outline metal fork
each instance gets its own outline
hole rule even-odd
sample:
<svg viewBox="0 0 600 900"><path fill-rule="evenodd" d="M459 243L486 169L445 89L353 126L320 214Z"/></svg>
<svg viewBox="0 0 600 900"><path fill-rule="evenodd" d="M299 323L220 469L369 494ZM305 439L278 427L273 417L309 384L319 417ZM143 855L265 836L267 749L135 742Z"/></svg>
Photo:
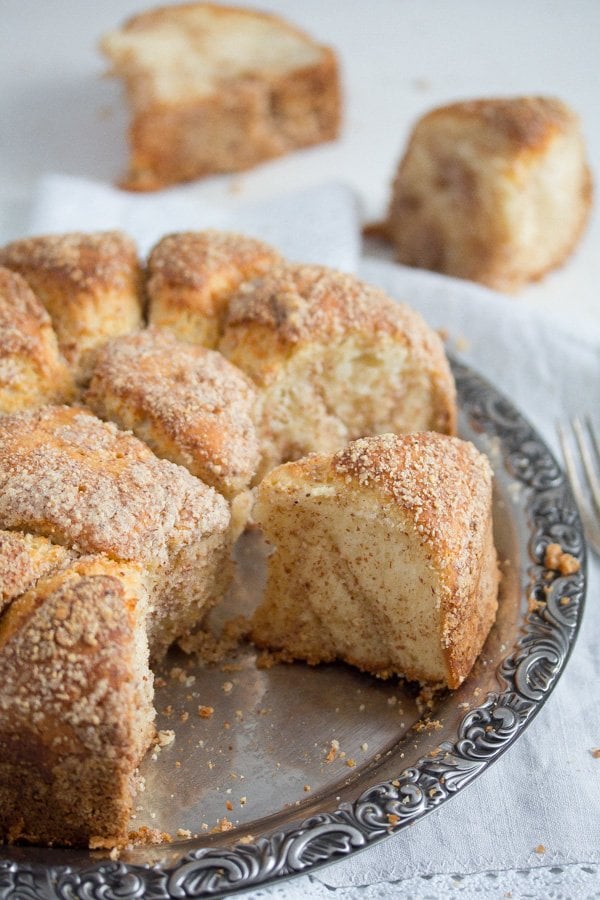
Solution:
<svg viewBox="0 0 600 900"><path fill-rule="evenodd" d="M586 537L590 546L596 554L600 555L600 440L590 418L577 416L571 419L570 425L575 440L569 441L565 426L557 424L557 430L567 474L581 517ZM571 450L572 445L576 450L576 454ZM576 455L579 460L579 467L576 461ZM584 477L580 476L580 469Z"/></svg>

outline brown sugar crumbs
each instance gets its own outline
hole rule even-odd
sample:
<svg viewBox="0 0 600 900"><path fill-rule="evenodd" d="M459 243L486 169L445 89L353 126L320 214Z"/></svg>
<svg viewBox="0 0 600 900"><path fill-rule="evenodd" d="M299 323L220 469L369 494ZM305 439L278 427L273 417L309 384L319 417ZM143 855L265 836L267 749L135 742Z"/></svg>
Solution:
<svg viewBox="0 0 600 900"><path fill-rule="evenodd" d="M551 543L547 545L544 556L544 567L558 572L562 575L567 575L576 573L580 568L580 563L574 556L564 551L560 544L556 543Z"/></svg>

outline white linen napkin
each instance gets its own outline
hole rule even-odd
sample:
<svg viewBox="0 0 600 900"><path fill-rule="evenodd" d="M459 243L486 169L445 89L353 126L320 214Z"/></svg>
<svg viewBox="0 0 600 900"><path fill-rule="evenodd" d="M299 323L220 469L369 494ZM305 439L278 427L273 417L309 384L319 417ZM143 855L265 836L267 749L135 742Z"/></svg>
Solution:
<svg viewBox="0 0 600 900"><path fill-rule="evenodd" d="M135 239L141 253L145 255L156 241L169 232L213 228L236 231L262 239L276 247L286 257L293 261L324 264L353 272L358 262L360 247L360 233L357 227L357 203L352 190L341 183L329 183L266 201L248 203L232 192L229 201L210 202L198 183L154 193L138 194L122 191L106 184L54 173L42 179L37 190L28 229L30 235L80 230L84 231L122 229Z"/></svg>
<svg viewBox="0 0 600 900"><path fill-rule="evenodd" d="M161 235L170 231L211 227L227 228L263 237L294 260L323 263L358 274L421 311L431 325L449 331L449 345L511 398L556 451L554 423L568 412L588 410L600 418L600 329L540 315L518 301L465 282L376 261L359 260L359 225L353 193L341 185L329 185L252 206L233 199L231 205L207 206L192 186L152 195L127 194L103 185L55 175L42 181L30 222L29 233L121 227L138 240L142 253ZM600 565L591 558L586 618L575 651L553 695L521 738L492 768L449 802L413 826L348 859L304 877L259 892L254 896L307 897L329 887L369 885L437 873L467 873L600 862L600 762L590 751L600 746L600 716L599 712L600 656L598 650Z"/></svg>

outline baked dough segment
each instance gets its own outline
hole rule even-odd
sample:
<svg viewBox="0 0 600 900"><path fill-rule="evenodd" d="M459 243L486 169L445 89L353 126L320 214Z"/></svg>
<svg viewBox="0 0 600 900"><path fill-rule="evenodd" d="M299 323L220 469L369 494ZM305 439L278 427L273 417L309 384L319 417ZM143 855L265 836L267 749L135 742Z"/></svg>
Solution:
<svg viewBox="0 0 600 900"><path fill-rule="evenodd" d="M41 579L35 588L14 601L0 621L0 839L110 847L126 839L134 786L134 773L154 733L152 698L153 677L148 667L148 646L144 627L147 599L138 568L97 556L81 558L58 573Z"/></svg>
<svg viewBox="0 0 600 900"><path fill-rule="evenodd" d="M380 433L431 430L453 433L456 420L455 386L440 339L412 309L393 302L385 293L350 276L320 266L281 265L270 270L264 277L245 283L231 302L219 351L250 376L259 389L260 403L259 435L263 454L259 476L281 462L300 457L311 451L332 452L356 437Z"/></svg>
<svg viewBox="0 0 600 900"><path fill-rule="evenodd" d="M416 123L395 178L386 226L399 262L477 281L502 291L514 291L563 263L574 248L584 228L591 208L592 184L578 117L565 103L550 97L524 97L461 102L434 109Z"/></svg>
<svg viewBox="0 0 600 900"><path fill-rule="evenodd" d="M470 671L494 620L497 607L498 570L492 530L491 470L487 459L468 442L431 432L400 436L388 434L359 440L333 455L315 455L281 466L269 474L258 488L254 516L274 550L269 559L266 593L252 620L252 638L258 646L282 652L287 658L305 660L312 664L340 659L380 677L399 676L456 689Z"/></svg>
<svg viewBox="0 0 600 900"><path fill-rule="evenodd" d="M12 532L0 530L0 614L15 599L24 593L35 584L38 579L66 565L74 558L74 554L65 547L51 543L47 538L16 531Z"/></svg>
<svg viewBox="0 0 600 900"><path fill-rule="evenodd" d="M108 342L100 351L89 388L84 396L85 401L97 415L133 432L159 456L184 466L194 475L213 487L230 500L247 487L258 465L259 449L253 421L256 393L250 380L219 353L179 341L167 332L151 329Z"/></svg>
<svg viewBox="0 0 600 900"><path fill-rule="evenodd" d="M196 232L183 232L167 235L158 242L149 255L147 289L149 300L148 314L150 324L168 329L180 339L212 348L216 347L222 330L222 324L229 300L242 282L261 275L281 259L277 251L264 242L242 235L214 230Z"/></svg>
<svg viewBox="0 0 600 900"><path fill-rule="evenodd" d="M17 529L41 535L78 553L103 553L115 560L139 563L143 568L151 601L148 625L149 639L153 656L160 656L175 639L196 625L204 612L223 592L229 574L230 516L226 500L181 467L157 458L148 447L132 435L96 418L89 411L74 407L46 407L39 410L0 418L0 520L7 529Z"/></svg>
<svg viewBox="0 0 600 900"><path fill-rule="evenodd" d="M48 314L22 277L6 268L0 266L0 415L53 402L65 402L74 397L74 385L69 371L59 351L56 337Z"/></svg>
<svg viewBox="0 0 600 900"><path fill-rule="evenodd" d="M95 350L111 337L134 331L142 325L141 273L134 242L120 231L90 233L73 233L26 238L9 244L0 250L0 265L19 272L48 311L58 338L60 350L74 371L78 381L85 382L93 364Z"/></svg>
<svg viewBox="0 0 600 900"><path fill-rule="evenodd" d="M332 49L320 45L279 17L252 10L207 3L191 3L158 8L133 17L123 27L104 36L101 46L112 65L111 73L123 79L132 116L130 131L130 169L123 186L131 189L151 190L215 173L240 171L298 148L336 138L339 128L341 103L337 59Z"/></svg>

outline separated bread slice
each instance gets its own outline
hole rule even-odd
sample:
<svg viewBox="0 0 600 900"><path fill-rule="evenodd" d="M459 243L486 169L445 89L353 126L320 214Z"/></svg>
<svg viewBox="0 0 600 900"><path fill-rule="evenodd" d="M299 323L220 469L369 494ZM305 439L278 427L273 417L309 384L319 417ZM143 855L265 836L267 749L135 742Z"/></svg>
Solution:
<svg viewBox="0 0 600 900"><path fill-rule="evenodd" d="M0 249L0 264L21 274L48 312L57 335L60 349L80 382L85 382L91 370L96 349L109 338L136 330L142 325L141 271L134 242L120 231L94 233L73 233L29 238L16 241Z"/></svg>
<svg viewBox="0 0 600 900"><path fill-rule="evenodd" d="M179 341L167 332L151 329L108 342L99 352L92 379L84 399L97 415L133 432L159 456L181 465L231 500L249 485L259 463L259 448L253 421L256 393L250 380L219 353Z"/></svg>
<svg viewBox="0 0 600 900"><path fill-rule="evenodd" d="M500 98L456 103L435 109L417 122L395 178L386 226L400 262L480 282L500 290L513 291L562 264L573 250L585 226L591 205L592 186L579 119L562 101L547 97Z"/></svg>
<svg viewBox="0 0 600 900"><path fill-rule="evenodd" d="M314 663L342 660L380 677L397 674L412 680L456 688L468 674L494 621L497 605L498 571L493 539L491 471L488 461L472 444L439 434L423 433L399 436L389 434L359 440L333 455L313 455L273 470L259 486L254 516L274 550L269 558L266 594L252 621L252 638L258 646L283 652L284 656Z"/></svg>
<svg viewBox="0 0 600 900"><path fill-rule="evenodd" d="M131 811L135 771L153 735L152 675L148 667L148 647L145 630L147 600L139 569L97 555L77 560L59 572L41 579L33 589L14 601L0 621L0 840L110 847L124 841Z"/></svg>
<svg viewBox="0 0 600 900"><path fill-rule="evenodd" d="M229 300L242 282L261 275L281 259L277 251L261 241L238 234L213 230L185 232L167 235L158 242L149 255L147 289L149 299L148 316L150 324L167 329L183 340L213 348L217 346Z"/></svg>
<svg viewBox="0 0 600 900"><path fill-rule="evenodd" d="M56 337L48 314L22 277L6 268L0 267L0 414L16 412L22 409L39 406L52 402L66 402L74 397L74 384L68 368L59 351Z"/></svg>
<svg viewBox="0 0 600 900"><path fill-rule="evenodd" d="M123 186L147 191L214 173L239 171L298 148L332 139L338 134L340 115L340 88L335 54L277 16L251 10L206 3L192 3L158 8L131 18L121 29L105 35L101 48L112 63L112 73L123 78L132 115L130 131L130 170Z"/></svg>
<svg viewBox="0 0 600 900"><path fill-rule="evenodd" d="M7 529L17 529L45 537L78 553L103 553L116 560L141 564L150 598L148 629L152 654L159 657L176 638L184 634L199 622L207 608L222 595L227 580L230 542L228 506L225 499L181 467L157 458L149 448L134 436L100 420L84 409L56 406L0 418L0 520Z"/></svg>
<svg viewBox="0 0 600 900"><path fill-rule="evenodd" d="M452 433L455 427L455 387L440 339L413 310L392 301L383 292L352 277L318 266L281 265L270 270L265 276L243 285L230 304L224 333L219 349L229 360L249 375L260 390L259 432L263 455L260 475L281 462L300 457L311 451L331 452L357 437L390 431L401 432L432 429Z"/></svg>

